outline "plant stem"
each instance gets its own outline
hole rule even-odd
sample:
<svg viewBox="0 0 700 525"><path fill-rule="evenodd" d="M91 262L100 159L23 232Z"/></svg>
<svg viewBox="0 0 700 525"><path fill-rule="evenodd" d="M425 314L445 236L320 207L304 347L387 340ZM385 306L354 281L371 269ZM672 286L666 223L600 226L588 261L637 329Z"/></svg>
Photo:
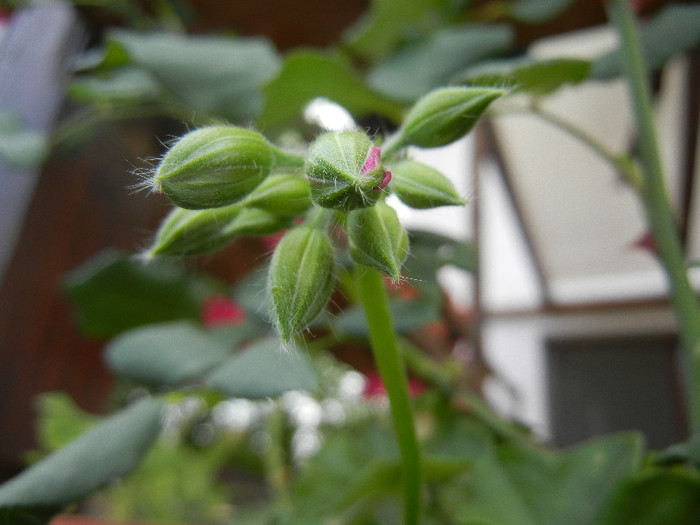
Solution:
<svg viewBox="0 0 700 525"><path fill-rule="evenodd" d="M648 76L643 59L634 16L626 0L613 0L607 4L608 17L616 28L620 41L622 66L627 80L634 112L644 179L643 203L658 255L666 272L670 288L670 299L676 314L684 356L690 369L686 382L690 426L692 432L700 431L700 307L696 296L689 282L678 232L667 196L653 117Z"/></svg>
<svg viewBox="0 0 700 525"><path fill-rule="evenodd" d="M270 440L269 448L265 454L266 472L267 483L273 495L273 499L277 512L281 516L286 516L291 508L291 502L287 487L287 480L288 476L284 446L284 414L279 405L275 405L267 420L267 429Z"/></svg>
<svg viewBox="0 0 700 525"><path fill-rule="evenodd" d="M643 183L640 172L626 155L620 155L616 154L610 150L601 142L580 128L538 105L532 105L529 110L550 124L565 132L585 145L625 177L630 186L639 192L642 190Z"/></svg>
<svg viewBox="0 0 700 525"><path fill-rule="evenodd" d="M412 411L408 392L405 368L399 353L382 276L378 271L358 264L355 271L360 299L368 324L371 345L377 368L389 398L394 427L402 459L404 499L404 524L409 525L418 525L421 503L421 476L420 453L415 431Z"/></svg>

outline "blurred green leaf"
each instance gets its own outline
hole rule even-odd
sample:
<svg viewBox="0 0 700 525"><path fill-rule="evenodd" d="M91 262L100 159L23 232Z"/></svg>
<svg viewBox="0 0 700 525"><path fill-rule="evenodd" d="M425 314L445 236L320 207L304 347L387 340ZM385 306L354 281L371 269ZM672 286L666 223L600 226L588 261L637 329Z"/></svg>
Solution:
<svg viewBox="0 0 700 525"><path fill-rule="evenodd" d="M536 96L540 96L548 94L567 84L576 84L586 79L590 69L590 62L582 59L557 59L537 60L526 58L522 59L491 61L478 64L457 75L454 79L462 83L478 86L512 87L514 91L527 93Z"/></svg>
<svg viewBox="0 0 700 525"><path fill-rule="evenodd" d="M390 309L395 331L400 334L409 334L432 322L440 319L439 305L435 302L423 300L395 300L390 302ZM364 310L358 306L351 306L339 313L333 326L350 336L359 337L368 337L368 330Z"/></svg>
<svg viewBox="0 0 700 525"><path fill-rule="evenodd" d="M474 63L506 50L512 45L513 31L507 25L463 25L445 28L426 38L403 48L370 71L367 78L368 84L374 89L388 97L404 102L411 102L435 88L445 85L455 73Z"/></svg>
<svg viewBox="0 0 700 525"><path fill-rule="evenodd" d="M258 398L274 397L290 390L315 390L317 383L317 373L307 356L293 349L281 349L278 338L269 338L251 344L241 353L230 358L209 374L206 381L208 385L231 397Z"/></svg>
<svg viewBox="0 0 700 525"><path fill-rule="evenodd" d="M46 457L0 487L0 508L13 507L49 506L76 501L132 470L159 433L162 402L152 399L145 399L102 421L63 448Z"/></svg>
<svg viewBox="0 0 700 525"><path fill-rule="evenodd" d="M403 107L387 99L369 89L348 62L338 57L318 52L308 51L296 51L287 56L280 72L264 89L264 108L258 121L259 126L266 128L287 124L302 115L303 110L308 103L315 98L323 97L333 101L342 106L353 115L357 117L373 114L383 115L394 121L399 121Z"/></svg>
<svg viewBox="0 0 700 525"><path fill-rule="evenodd" d="M263 38L236 38L216 35L212 36L191 36L167 33L142 33L120 30L110 34L110 39L126 51L132 65L140 67L152 75L177 101L194 110L236 122L247 121L258 114L262 103L260 92L262 86L275 75L280 65L280 57L271 43Z"/></svg>
<svg viewBox="0 0 700 525"><path fill-rule="evenodd" d="M101 418L85 412L76 405L67 393L63 392L42 393L36 401L39 414L38 423L38 440L43 450L54 451L65 445L86 431Z"/></svg>
<svg viewBox="0 0 700 525"><path fill-rule="evenodd" d="M386 58L396 47L400 42L408 38L414 38L418 35L424 35L445 19L445 15L449 14L448 8L455 3L444 0L372 0L368 11L352 26L346 32L344 40L353 52L372 62Z"/></svg>
<svg viewBox="0 0 700 525"><path fill-rule="evenodd" d="M11 166L18 169L29 169L39 167L46 157L49 149L46 136L42 133L31 130L26 127L19 116L9 112L0 112L0 158L7 162Z"/></svg>
<svg viewBox="0 0 700 525"><path fill-rule="evenodd" d="M511 442L504 442L491 453L483 454L476 458L472 469L444 489L441 501L444 508L454 509L454 515L459 523L497 523L501 525L571 525L592 523L606 501L617 489L621 482L639 466L641 445L638 437L632 433L608 436L588 442L559 453L549 452L530 444Z"/></svg>
<svg viewBox="0 0 700 525"><path fill-rule="evenodd" d="M625 482L615 494L596 522L602 525L625 525L629 524L642 525L686 525L700 523L700 477L695 473L680 471L663 471L659 470L640 474Z"/></svg>
<svg viewBox="0 0 700 525"><path fill-rule="evenodd" d="M86 103L138 102L154 100L161 94L161 87L151 74L141 69L129 67L125 67L105 74L76 77L70 86L68 94L78 102Z"/></svg>
<svg viewBox="0 0 700 525"><path fill-rule="evenodd" d="M173 322L136 328L122 334L110 342L105 349L105 358L110 369L116 373L129 378L150 383L174 386L188 379L196 378L223 361L229 353L229 349L219 343L204 330L193 323L185 321Z"/></svg>
<svg viewBox="0 0 700 525"><path fill-rule="evenodd" d="M358 481L368 479L375 475L381 478L383 473L396 462L398 455L394 438L385 421L372 420L334 430L324 437L322 446L318 453L310 459L304 469L291 485L291 492L297 519L294 523L323 523L320 517L329 515L339 506L347 505L357 500L346 496L345 489L353 487L361 491ZM382 485L382 479L375 479L378 483ZM383 486L384 494L388 487ZM372 523L370 520L362 523Z"/></svg>
<svg viewBox="0 0 700 525"><path fill-rule="evenodd" d="M407 275L411 276L413 285L417 288L429 299L439 304L441 300L441 291L436 285L437 273L443 266L450 265L471 273L475 272L478 264L477 248L474 243L457 240L446 236L423 230L409 230L409 241L411 248L411 252L405 264Z"/></svg>
<svg viewBox="0 0 700 525"><path fill-rule="evenodd" d="M695 4L687 5L670 5L664 9L652 19L644 23L640 29L640 39L647 67L652 71L659 70L668 59L690 49L700 41L700 5ZM593 62L590 77L599 80L606 80L614 78L621 74L620 52L615 50L600 57Z"/></svg>
<svg viewBox="0 0 700 525"><path fill-rule="evenodd" d="M538 24L546 22L553 19L563 13L576 0L517 0L508 5L507 11L509 15L519 22L530 24Z"/></svg>
<svg viewBox="0 0 700 525"><path fill-rule="evenodd" d="M136 261L119 252L108 251L100 254L68 274L63 283L65 291L73 304L78 324L82 332L89 337L108 338L134 327L154 323L182 319L199 320L199 304L191 284L187 281L181 268L160 262L148 264Z"/></svg>
<svg viewBox="0 0 700 525"><path fill-rule="evenodd" d="M188 443L162 437L151 448L141 463L123 482L107 488L100 496L101 513L116 523L131 523L135 521L153 523L188 523L202 525L220 524L229 521L225 518L234 512L230 502L234 491L240 491L241 483L227 483L221 479L222 470L229 465L231 452L239 443L234 439L219 439L204 447L195 447Z"/></svg>

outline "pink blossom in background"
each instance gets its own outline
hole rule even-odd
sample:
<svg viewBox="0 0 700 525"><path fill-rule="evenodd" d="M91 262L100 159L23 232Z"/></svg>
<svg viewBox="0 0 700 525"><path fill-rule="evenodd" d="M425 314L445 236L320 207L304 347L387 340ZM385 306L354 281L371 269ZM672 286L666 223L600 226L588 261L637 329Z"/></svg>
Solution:
<svg viewBox="0 0 700 525"><path fill-rule="evenodd" d="M386 391L378 371L370 371L365 374L365 386L362 395L367 400L371 399L384 398L386 397ZM414 378L408 378L408 392L411 397L415 397L421 394L425 389L425 385L420 381Z"/></svg>
<svg viewBox="0 0 700 525"><path fill-rule="evenodd" d="M221 326L231 326L240 324L245 320L246 314L243 309L229 298L225 296L213 296L206 299L201 310L202 323L209 329Z"/></svg>

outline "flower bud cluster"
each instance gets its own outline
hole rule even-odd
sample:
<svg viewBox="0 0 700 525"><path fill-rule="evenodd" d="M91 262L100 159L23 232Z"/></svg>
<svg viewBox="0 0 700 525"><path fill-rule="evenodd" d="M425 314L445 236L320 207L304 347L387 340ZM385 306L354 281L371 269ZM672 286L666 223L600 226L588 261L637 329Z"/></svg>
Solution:
<svg viewBox="0 0 700 525"><path fill-rule="evenodd" d="M267 298L272 321L282 341L287 342L307 327L326 305L334 287L337 249L329 233L330 225L345 228L349 256L355 264L371 267L394 280L398 280L409 249L408 236L394 209L384 201L391 191L408 206L421 209L464 203L447 178L431 167L398 155L399 150L407 146L432 147L445 145L468 133L489 104L504 93L500 89L455 87L436 90L421 99L411 108L398 132L386 139L383 151L365 133L358 131L331 132L320 135L302 156L280 150L255 131L233 126L210 126L189 133L175 143L162 160L150 182L154 190L163 193L177 206L163 221L148 255L201 255L219 249L239 235L267 235L296 224L284 234L274 250L268 271Z"/></svg>

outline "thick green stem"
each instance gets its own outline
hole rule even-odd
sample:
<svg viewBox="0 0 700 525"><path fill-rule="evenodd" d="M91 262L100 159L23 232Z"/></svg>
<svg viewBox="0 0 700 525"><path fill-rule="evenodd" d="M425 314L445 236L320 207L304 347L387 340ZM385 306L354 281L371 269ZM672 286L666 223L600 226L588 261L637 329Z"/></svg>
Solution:
<svg viewBox="0 0 700 525"><path fill-rule="evenodd" d="M642 161L644 181L643 201L651 233L655 241L657 252L666 272L670 288L671 300L677 319L685 359L689 368L687 383L688 408L691 431L700 431L700 307L696 296L689 282L678 232L667 195L653 117L648 75L643 59L634 16L626 0L613 0L607 5L608 16L617 30L620 42L623 71L627 79L638 133L640 155Z"/></svg>
<svg viewBox="0 0 700 525"><path fill-rule="evenodd" d="M412 410L408 393L406 373L398 348L389 308L389 304L381 274L375 270L358 264L355 274L361 303L368 323L371 344L377 368L385 387L390 403L394 427L402 459L404 499L404 524L409 525L418 525L421 503L421 476L420 453L415 431Z"/></svg>

